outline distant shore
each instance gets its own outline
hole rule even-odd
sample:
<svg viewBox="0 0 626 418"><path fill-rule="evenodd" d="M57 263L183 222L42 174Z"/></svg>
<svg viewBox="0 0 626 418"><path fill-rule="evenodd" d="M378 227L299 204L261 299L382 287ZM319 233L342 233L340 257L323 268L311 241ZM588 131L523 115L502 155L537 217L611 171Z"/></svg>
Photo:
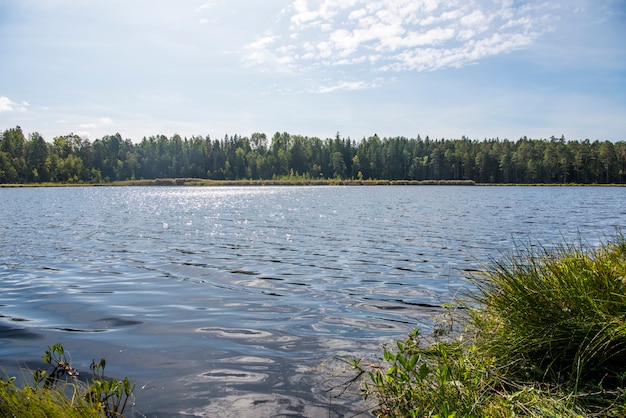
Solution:
<svg viewBox="0 0 626 418"><path fill-rule="evenodd" d="M459 185L472 186L477 184L473 181L469 180L427 180L423 181L409 180L351 180L329 179L299 179L259 180L213 180L193 178L163 178L159 179L149 179L118 181L105 183L62 183L58 182L38 183L10 184L0 184L0 188L43 187L69 187L114 186L225 186L369 186L392 185Z"/></svg>
<svg viewBox="0 0 626 418"><path fill-rule="evenodd" d="M563 183L538 183L528 184L506 183L478 183L472 180L377 180L303 179L299 178L293 179L263 180L213 180L194 178L161 178L159 179L149 179L131 180L102 183L70 183L56 182L34 183L20 183L0 184L0 188L58 187L132 186L265 186L382 186L413 185L417 186L428 185L479 186L557 187L562 186L590 187L624 187L626 184L601 184Z"/></svg>

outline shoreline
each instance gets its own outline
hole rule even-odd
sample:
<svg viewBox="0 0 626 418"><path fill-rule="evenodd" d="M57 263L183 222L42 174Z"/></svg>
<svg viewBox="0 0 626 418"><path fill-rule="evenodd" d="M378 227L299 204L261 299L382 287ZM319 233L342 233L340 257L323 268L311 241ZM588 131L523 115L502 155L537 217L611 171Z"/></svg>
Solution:
<svg viewBox="0 0 626 418"><path fill-rule="evenodd" d="M472 180L350 180L328 179L309 180L305 179L265 180L213 180L193 178L163 178L161 179L130 180L101 183L66 183L58 182L36 183L14 183L0 184L0 188L76 187L108 187L141 186L200 186L205 187L228 186L419 186L440 185L463 186L490 186L543 187L625 187L626 184L611 184L557 183L478 183Z"/></svg>

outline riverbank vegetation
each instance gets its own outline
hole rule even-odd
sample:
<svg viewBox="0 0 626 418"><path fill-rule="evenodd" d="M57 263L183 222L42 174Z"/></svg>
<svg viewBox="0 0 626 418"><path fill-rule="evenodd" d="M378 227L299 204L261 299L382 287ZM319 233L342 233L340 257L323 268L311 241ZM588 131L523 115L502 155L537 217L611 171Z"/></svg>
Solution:
<svg viewBox="0 0 626 418"><path fill-rule="evenodd" d="M101 359L97 364L94 360L90 366L92 374L91 378L81 380L79 373L68 361L63 346L58 343L48 347L42 357L49 369L38 369L31 373L33 384L27 384L22 387L17 387L15 377L0 379L0 417L83 418L99 417L110 418L123 418L125 409L135 389L128 379L118 380L104 377L105 360Z"/></svg>
<svg viewBox="0 0 626 418"><path fill-rule="evenodd" d="M81 184L181 178L218 181L278 181L302 184L320 182L327 184L331 181L360 182L375 181L463 181L494 184L626 184L626 142L594 141L567 141L563 138L533 139L523 137L516 141L494 139L474 140L464 137L457 139L442 139L394 137L380 138L375 135L357 141L341 137L339 133L333 138L323 139L277 132L270 139L263 133L254 133L249 136L227 135L222 139L199 136L187 137L157 135L144 138L138 142L123 138L119 133L91 141L73 134L56 137L49 143L38 133L25 134L20 127L4 130L0 142L0 184Z"/></svg>
<svg viewBox="0 0 626 418"><path fill-rule="evenodd" d="M539 417L626 416L626 240L621 236L598 249L578 245L562 246L551 250L529 246L502 261L491 261L483 275L471 278L475 287L456 309L449 307L445 319L435 327L434 341L424 342L417 330L393 347L385 347L383 356L376 365L355 359L352 364L364 378L361 395L374 404L373 411L379 417L435 417Z"/></svg>

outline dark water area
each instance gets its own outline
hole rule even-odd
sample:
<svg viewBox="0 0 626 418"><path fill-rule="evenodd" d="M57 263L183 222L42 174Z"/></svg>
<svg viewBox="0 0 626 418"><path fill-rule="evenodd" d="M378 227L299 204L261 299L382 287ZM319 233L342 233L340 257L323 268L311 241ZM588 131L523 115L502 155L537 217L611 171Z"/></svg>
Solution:
<svg viewBox="0 0 626 418"><path fill-rule="evenodd" d="M626 188L576 187L467 187L445 186L323 187L231 187L209 188L168 187L0 189L0 367L12 375L26 376L21 367L42 368L41 355L47 346L60 341L70 353L75 367L88 375L91 359L107 358L107 373L120 378L126 376L137 385L135 411L138 416L158 417L199 416L240 417L278 416L333 417L357 415L365 406L355 397L330 398L328 378L336 355L378 356L383 343L402 338L416 326L427 330L442 305L467 286L466 272L480 268L480 261L512 251L516 243L552 244L582 239L592 246L608 239L626 227Z"/></svg>

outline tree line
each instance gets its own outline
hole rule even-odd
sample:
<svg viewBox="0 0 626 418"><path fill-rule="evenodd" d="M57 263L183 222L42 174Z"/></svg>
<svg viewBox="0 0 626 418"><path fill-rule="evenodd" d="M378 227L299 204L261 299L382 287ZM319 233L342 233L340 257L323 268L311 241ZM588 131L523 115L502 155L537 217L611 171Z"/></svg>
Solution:
<svg viewBox="0 0 626 418"><path fill-rule="evenodd" d="M578 140L569 142L565 138L533 139L523 137L516 141L493 139L471 140L466 137L458 139L442 139L394 137L380 138L376 135L357 141L341 137L339 133L333 138L323 139L277 132L271 139L263 133L254 133L249 136L227 135L222 139L198 136L186 137L157 135L144 138L139 142L123 139L119 133L91 141L74 134L59 136L48 142L37 132L25 135L19 126L4 131L0 140L0 183L28 183L51 182L74 183L98 183L128 180L170 178L194 178L219 180L260 179L280 179L293 176L310 179L399 180L471 180L478 183L549 184L579 183L584 184L626 184L626 142Z"/></svg>

